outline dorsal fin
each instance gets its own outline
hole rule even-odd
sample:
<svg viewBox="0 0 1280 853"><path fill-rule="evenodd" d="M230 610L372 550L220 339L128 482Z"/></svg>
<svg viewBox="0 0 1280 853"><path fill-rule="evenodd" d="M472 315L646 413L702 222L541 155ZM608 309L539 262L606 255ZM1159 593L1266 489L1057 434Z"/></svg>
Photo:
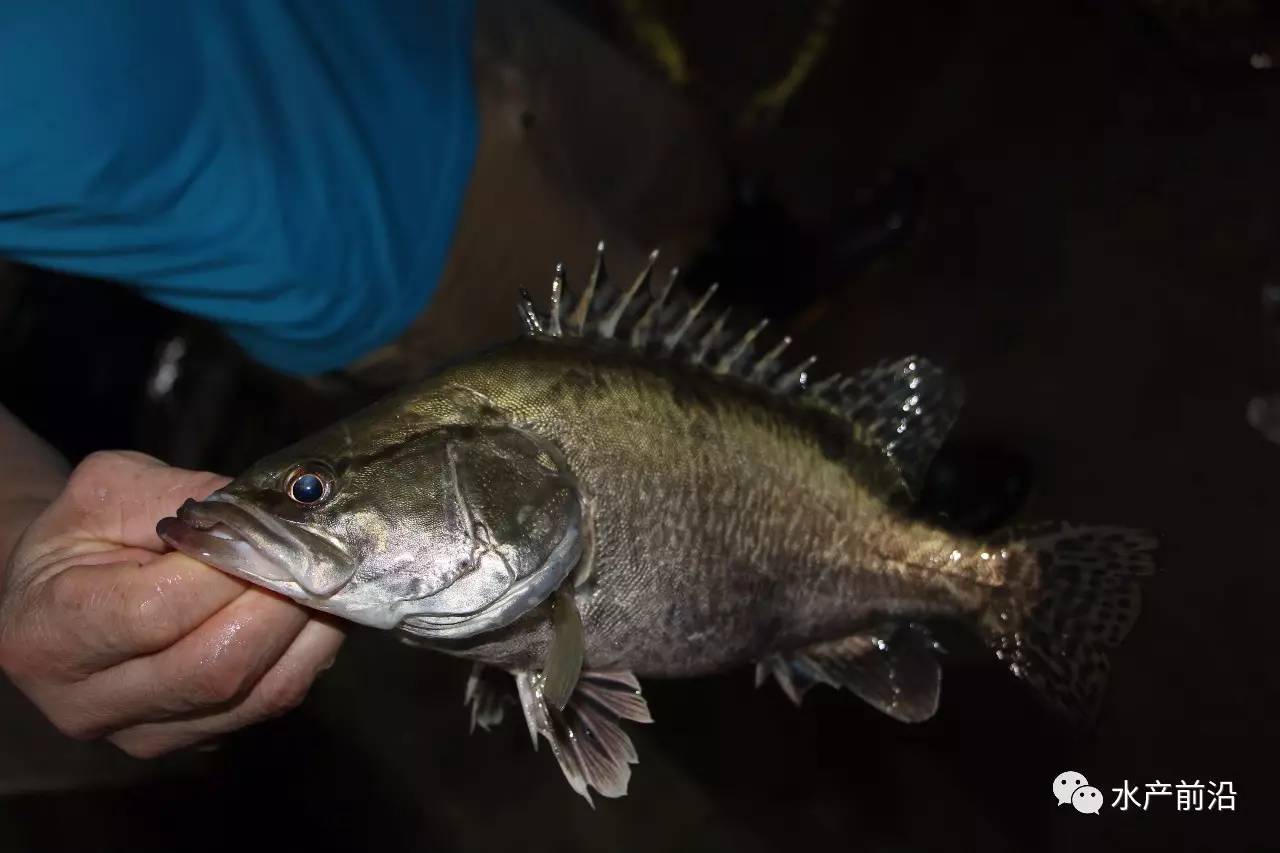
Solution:
<svg viewBox="0 0 1280 853"><path fill-rule="evenodd" d="M640 319L632 329L630 339L632 348L643 349L649 344L651 334L663 311L666 301L674 286L679 274L678 268L673 268L669 274L667 283L654 300L650 302Z"/></svg>
<svg viewBox="0 0 1280 853"><path fill-rule="evenodd" d="M607 286L603 245L601 241L586 288L570 310L566 305L568 294L564 265L557 265L551 289L550 311L541 315L526 292L521 291L520 314L527 335L605 341L697 366L712 375L732 376L781 396L826 409L848 420L857 442L890 459L895 483L884 483L887 491L904 491L911 498L917 497L931 461L957 417L963 400L960 387L926 359L916 355L875 364L845 378L838 373L815 381L812 370L817 358L810 356L785 369L781 357L793 340L785 335L760 358L752 358L752 347L767 325L767 319L741 329L730 328L728 308L711 318L705 310L718 287L714 284L695 300L674 298L675 269L657 293L650 288L658 253L652 251L643 270L624 291Z"/></svg>
<svg viewBox="0 0 1280 853"><path fill-rule="evenodd" d="M919 356L909 356L895 361L884 361L863 370L834 386L840 409L859 427L861 439L880 449L892 459L910 496L918 497L930 464L958 416L963 400L962 390L942 370Z"/></svg>

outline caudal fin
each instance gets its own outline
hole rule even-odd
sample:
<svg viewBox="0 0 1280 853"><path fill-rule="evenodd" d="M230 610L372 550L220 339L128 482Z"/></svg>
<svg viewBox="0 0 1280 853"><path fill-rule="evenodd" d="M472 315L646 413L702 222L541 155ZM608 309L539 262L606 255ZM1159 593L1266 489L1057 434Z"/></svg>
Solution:
<svg viewBox="0 0 1280 853"><path fill-rule="evenodd" d="M1147 532L1118 527L1053 524L1012 530L1006 544L1011 556L1021 554L1024 569L1010 585L1010 595L994 602L988 621L988 642L1014 674L1031 685L1051 708L1076 721L1093 721L1100 709L1109 670L1109 652L1120 644L1136 623L1141 605L1140 579L1155 572L1155 538Z"/></svg>

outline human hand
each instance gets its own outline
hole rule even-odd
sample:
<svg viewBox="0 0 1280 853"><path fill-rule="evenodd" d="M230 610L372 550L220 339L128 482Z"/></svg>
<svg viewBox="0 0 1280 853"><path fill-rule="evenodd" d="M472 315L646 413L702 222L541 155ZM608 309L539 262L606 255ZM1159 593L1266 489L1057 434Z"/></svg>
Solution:
<svg viewBox="0 0 1280 853"><path fill-rule="evenodd" d="M63 733L83 740L103 736L134 757L152 757L284 713L301 702L317 674L332 662L344 637L341 630L312 612L176 552L165 553L154 526L189 498L201 499L227 482L229 478L171 467L142 453L104 452L89 456L73 471L62 493L29 525L10 558L0 594L0 667Z"/></svg>

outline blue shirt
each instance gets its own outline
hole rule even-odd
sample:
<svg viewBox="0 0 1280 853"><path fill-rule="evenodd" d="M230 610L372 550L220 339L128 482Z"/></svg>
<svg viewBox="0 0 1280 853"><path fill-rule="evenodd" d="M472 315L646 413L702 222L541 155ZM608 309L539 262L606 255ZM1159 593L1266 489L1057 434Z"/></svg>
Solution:
<svg viewBox="0 0 1280 853"><path fill-rule="evenodd" d="M31 264L128 283L158 303L216 321L256 359L289 373L308 374L342 366L395 337L423 309L441 274L473 164L477 133L471 71L472 10L468 0L37 0L0 4L0 254Z"/></svg>

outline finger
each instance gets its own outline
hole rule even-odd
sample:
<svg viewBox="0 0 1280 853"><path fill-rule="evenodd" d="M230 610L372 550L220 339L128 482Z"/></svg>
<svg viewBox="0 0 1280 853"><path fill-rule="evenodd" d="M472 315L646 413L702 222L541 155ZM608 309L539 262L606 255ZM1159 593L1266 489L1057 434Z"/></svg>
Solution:
<svg viewBox="0 0 1280 853"><path fill-rule="evenodd" d="M36 641L30 644L50 673L67 680L79 680L133 658L153 654L173 645L234 601L250 585L175 551L143 563L129 562L104 565L76 565L32 586L18 618L19 629Z"/></svg>
<svg viewBox="0 0 1280 853"><path fill-rule="evenodd" d="M313 618L306 625L286 652L239 704L229 710L194 719L140 725L116 733L108 739L128 754L141 758L150 758L203 741L288 712L302 703L318 675L332 664L344 639L344 633L338 626Z"/></svg>
<svg viewBox="0 0 1280 853"><path fill-rule="evenodd" d="M195 713L204 714L239 702L281 657L306 625L308 614L299 606L253 586L180 641L154 655L136 658L88 677L74 686L72 700L68 702L63 725L76 732L92 736L143 723L160 721Z"/></svg>
<svg viewBox="0 0 1280 853"><path fill-rule="evenodd" d="M127 451L104 451L89 455L73 471L63 494L51 508L51 528L60 532L73 531L81 538L100 540L126 546L146 548L157 552L167 550L154 529L160 518L174 514L188 497L200 500L230 482L230 478L213 473L173 467L145 454Z"/></svg>

